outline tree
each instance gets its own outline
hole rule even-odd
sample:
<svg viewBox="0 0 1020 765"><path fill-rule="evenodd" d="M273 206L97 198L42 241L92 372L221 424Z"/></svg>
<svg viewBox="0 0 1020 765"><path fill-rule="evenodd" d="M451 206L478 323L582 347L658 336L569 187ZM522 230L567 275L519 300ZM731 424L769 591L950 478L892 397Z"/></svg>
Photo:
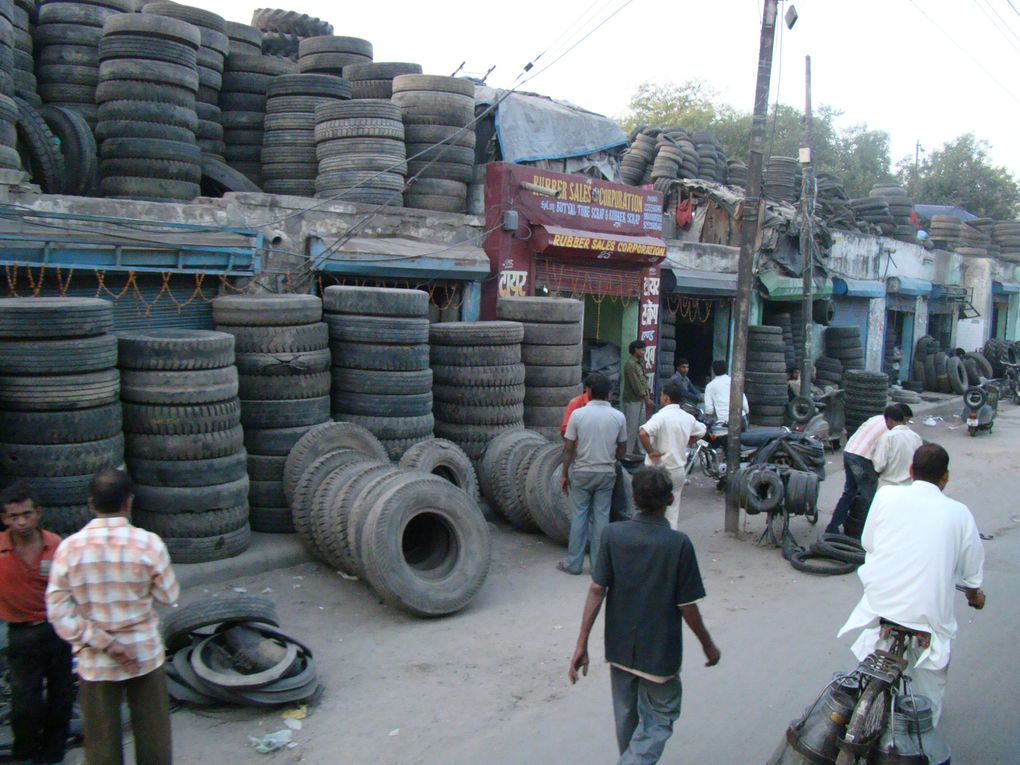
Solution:
<svg viewBox="0 0 1020 765"><path fill-rule="evenodd" d="M976 215L1001 220L1014 220L1020 210L1020 186L1012 174L1004 167L994 165L986 152L990 146L987 141L977 139L972 132L945 143L941 149L934 151L918 164L915 177L913 156L905 158L897 164L899 181L910 190L915 201L931 204L957 205Z"/></svg>

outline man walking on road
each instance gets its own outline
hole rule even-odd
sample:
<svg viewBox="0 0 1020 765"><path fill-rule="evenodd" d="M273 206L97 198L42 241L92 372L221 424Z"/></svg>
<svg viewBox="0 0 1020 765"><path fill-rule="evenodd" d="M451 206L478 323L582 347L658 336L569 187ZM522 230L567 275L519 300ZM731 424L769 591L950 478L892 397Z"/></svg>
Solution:
<svg viewBox="0 0 1020 765"><path fill-rule="evenodd" d="M58 636L46 619L45 591L54 555L61 540L59 536L40 528L42 512L35 504L26 485L16 484L3 491L2 520L7 529L0 533L0 619L7 623L8 635L7 659L10 672L11 729L14 737L12 755L16 762L59 763L63 760L74 698L71 647Z"/></svg>
<svg viewBox="0 0 1020 765"><path fill-rule="evenodd" d="M640 428L639 435L646 452L645 465L658 466L666 469L673 483L672 500L667 509L665 517L675 531L678 527L679 509L682 492L686 479L686 456L689 443L706 434L706 427L679 406L684 394L679 385L671 381L664 384L660 396L661 408Z"/></svg>
<svg viewBox="0 0 1020 765"><path fill-rule="evenodd" d="M908 628L931 633L930 647L911 646L906 655L913 692L931 699L934 725L938 725L951 655L951 644L957 633L954 603L956 584L962 586L969 606L981 610L986 602L982 589L984 551L974 519L966 506L942 494L949 479L949 457L943 446L927 443L915 451L910 469L912 485L883 487L877 492L864 528L862 540L866 561L857 571L865 592L837 636L859 629L864 630L851 648L860 661L877 648L888 648L887 641L880 640L880 619L889 620Z"/></svg>
<svg viewBox="0 0 1020 765"><path fill-rule="evenodd" d="M79 658L78 668L87 765L114 765L122 762L121 703L125 693L129 706L138 765L169 765L172 761L169 703L164 672L164 650L154 603L172 604L180 594L165 545L157 535L132 526L129 521L134 491L126 472L111 469L100 472L92 480L89 505L97 517L61 544L55 555L46 596L50 620L58 634L72 645Z"/></svg>
<svg viewBox="0 0 1020 765"><path fill-rule="evenodd" d="M706 415L714 417L717 422L728 423L731 380L726 362L721 360L712 361L713 378L706 386L704 395L705 411ZM742 412L745 416L750 412L746 395L742 395L743 405Z"/></svg>
<svg viewBox="0 0 1020 765"><path fill-rule="evenodd" d="M624 416L610 405L608 399L611 388L610 380L603 375L593 374L588 378L592 397L588 404L572 413L565 432L561 483L564 493L568 493L571 509L571 522L567 558L556 565L559 570L573 575L582 574L585 548L589 541L588 527L591 523L590 551L592 571L596 566L600 540L609 520L612 498L616 477L615 466L625 447L627 432Z"/></svg>
<svg viewBox="0 0 1020 765"><path fill-rule="evenodd" d="M602 603L606 600L605 635L605 656L610 665L614 713L620 758L617 765L651 765L658 762L680 714L682 690L679 674L682 658L682 622L686 622L700 642L709 667L718 663L721 655L704 625L696 602L705 596L693 544L685 534L670 529L663 515L672 498L671 479L662 468L643 468L633 478L634 499L640 513L631 521L616 523L606 530L585 604L580 632L568 673L571 683L577 683L578 671L587 676L589 635Z"/></svg>
<svg viewBox="0 0 1020 765"><path fill-rule="evenodd" d="M634 340L628 347L630 357L625 364L623 377L622 396L623 411L626 418L626 455L637 455L641 454L638 432L641 425L645 422L647 409L653 406L647 378L643 368L646 346L642 340Z"/></svg>
<svg viewBox="0 0 1020 765"><path fill-rule="evenodd" d="M840 533L855 499L859 496L869 506L877 489L878 475L872 459L876 444L884 433L905 419L899 404L893 404L886 407L882 414L873 416L861 424L843 449L843 460L845 475L845 483L843 492L833 512L832 518L826 529L826 533Z"/></svg>
<svg viewBox="0 0 1020 765"><path fill-rule="evenodd" d="M923 443L921 436L911 430L907 423L914 412L905 404L896 404L887 408L898 407L900 411L897 419L889 419L893 426L879 437L872 456L872 461L879 478L878 488L890 485L908 485L911 480L909 472L914 453Z"/></svg>

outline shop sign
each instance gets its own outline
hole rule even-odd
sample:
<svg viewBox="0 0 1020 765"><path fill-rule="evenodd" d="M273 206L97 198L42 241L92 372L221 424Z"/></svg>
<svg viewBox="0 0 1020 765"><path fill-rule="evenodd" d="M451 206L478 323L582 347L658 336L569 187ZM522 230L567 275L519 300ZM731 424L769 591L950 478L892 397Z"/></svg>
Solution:
<svg viewBox="0 0 1020 765"><path fill-rule="evenodd" d="M657 369L657 355L661 276L658 264L645 267L643 272L641 298L639 304L639 320L638 337L647 344L644 361L644 369L649 381L649 387L653 388Z"/></svg>
<svg viewBox="0 0 1020 765"><path fill-rule="evenodd" d="M509 297L522 297L528 295L527 286L529 272L522 270L502 271L499 276L498 287L498 295L500 298Z"/></svg>

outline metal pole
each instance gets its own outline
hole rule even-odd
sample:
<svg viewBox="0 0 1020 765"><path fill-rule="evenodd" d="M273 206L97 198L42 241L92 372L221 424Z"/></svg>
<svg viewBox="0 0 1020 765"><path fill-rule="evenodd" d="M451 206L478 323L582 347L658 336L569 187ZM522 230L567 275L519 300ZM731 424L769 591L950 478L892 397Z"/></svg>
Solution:
<svg viewBox="0 0 1020 765"><path fill-rule="evenodd" d="M800 236L800 248L803 264L803 281L802 322L804 330L800 396L811 399L811 383L813 327L813 264L814 248L812 226L815 193L812 148L811 58L806 55L806 87L804 125L804 146L801 150L802 178L801 201L802 222Z"/></svg>
<svg viewBox="0 0 1020 765"><path fill-rule="evenodd" d="M754 108L750 141L746 191L741 214L741 244L738 263L738 275L734 311L734 339L732 352L727 461L727 482L732 482L739 465L742 404L746 373L747 332L750 316L752 273L761 209L761 189L764 143L777 13L777 0L765 0L761 32ZM739 532L739 508L736 493L727 491L724 529L735 534Z"/></svg>

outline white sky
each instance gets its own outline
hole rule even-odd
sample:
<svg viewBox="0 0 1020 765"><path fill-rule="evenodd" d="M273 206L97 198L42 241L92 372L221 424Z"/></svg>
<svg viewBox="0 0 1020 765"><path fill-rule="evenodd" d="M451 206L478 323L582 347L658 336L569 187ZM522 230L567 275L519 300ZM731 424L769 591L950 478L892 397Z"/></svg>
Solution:
<svg viewBox="0 0 1020 765"><path fill-rule="evenodd" d="M1007 0L859 0L855 3L837 3L832 0L796 0L800 18L793 30L783 30L781 48L777 39L771 99L804 108L804 55L812 55L813 104L830 104L844 111L843 125L861 122L891 133L893 162L914 153L915 139L929 152L962 133L971 132L992 143L991 158L1020 177L1020 145L1016 123L1020 108L1020 15ZM642 81L701 79L735 107L748 112L753 104L762 0L631 0L629 5L556 64L523 87L612 116L621 116L634 90ZM503 88L515 83L522 66L551 45L575 39L595 24L578 20L604 18L627 0L512 0L506 4L473 0L397 0L332 3L310 0L280 0L284 7L331 21L335 34L362 37L374 42L375 60L420 62L429 74L450 74L464 61L466 73L481 73L496 65L488 83ZM234 21L250 22L252 10L261 5L243 0L189 0ZM533 72L552 58L546 55Z"/></svg>

